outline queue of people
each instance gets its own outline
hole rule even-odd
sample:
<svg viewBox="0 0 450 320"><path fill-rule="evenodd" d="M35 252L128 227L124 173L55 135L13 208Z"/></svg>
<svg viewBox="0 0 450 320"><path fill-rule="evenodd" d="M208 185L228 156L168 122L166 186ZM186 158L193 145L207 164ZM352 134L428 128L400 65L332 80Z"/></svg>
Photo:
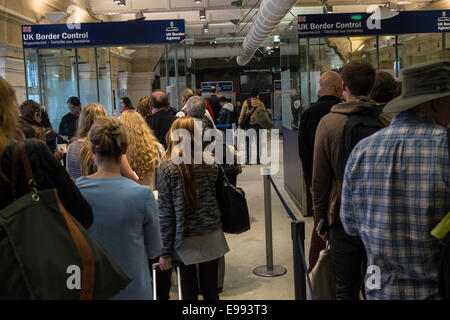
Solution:
<svg viewBox="0 0 450 320"><path fill-rule="evenodd" d="M180 112L176 115L169 112L169 97L163 90L156 90L141 100L136 110L127 99L123 99L123 111L118 119L107 116L106 110L101 104L88 104L82 108L78 98L72 96L67 102L69 113L62 118L58 133L52 129L44 108L30 99L18 106L12 86L0 76L0 193L0 209L7 207L30 190L28 172L19 171L16 178L15 145L23 139L37 190L56 189L63 206L106 250L132 280L114 299L153 299L152 281L157 281L157 299L169 300L173 260L180 264L183 298L195 301L201 292L205 300L218 300L223 283L224 257L229 249L222 227L220 207L216 193L216 183L222 169L234 186L241 167L232 166L231 171L214 163L195 163L196 143L202 146L202 156L206 151L204 141L197 141L195 130L215 129L215 124L237 120L240 129L259 131L258 114L267 112L256 88L244 103L237 118L234 106L225 98L216 96L214 87L209 103L187 87L182 93ZM447 132L450 122L450 62L436 62L405 69L401 86L389 73L377 72L368 62L352 61L344 65L340 73L329 71L320 76L320 98L302 113L299 130L299 152L311 204L308 209L314 217L308 272L313 270L323 249L329 243L337 300L377 299L439 299L440 246L430 233L450 210L450 166ZM377 286L366 286L367 274L375 267L380 270ZM58 142L70 142L66 157L66 170L62 165ZM26 298L24 284L19 284L16 298ZM192 140L187 145L178 130L189 133ZM159 264L156 279L152 279L151 269L154 262ZM174 156L188 157L191 161L177 162ZM258 142L257 159L260 153Z"/></svg>
<svg viewBox="0 0 450 320"><path fill-rule="evenodd" d="M449 272L440 268L444 258L439 240L432 236L431 232L450 210L450 163L446 128L450 127L450 62L445 61L424 64L403 70L403 84L398 83L389 73L376 71L368 62L353 61L344 65L340 74L331 71L323 74L320 79L320 99L302 114L299 132L299 151L306 183L311 195L312 205L308 209L314 216L315 222L311 240L308 272L312 271L318 261L320 252L329 243L334 281L335 295L337 300L358 300L361 296L370 299L399 300L439 299L444 274Z"/></svg>

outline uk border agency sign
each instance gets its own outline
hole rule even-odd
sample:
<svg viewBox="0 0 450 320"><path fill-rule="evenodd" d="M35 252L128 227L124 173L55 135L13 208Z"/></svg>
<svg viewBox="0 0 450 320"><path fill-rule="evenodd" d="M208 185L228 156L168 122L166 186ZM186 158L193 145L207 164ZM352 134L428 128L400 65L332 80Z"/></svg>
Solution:
<svg viewBox="0 0 450 320"><path fill-rule="evenodd" d="M22 26L22 39L24 48L52 48L73 47L110 46L140 45L147 44L181 43L185 41L185 21L179 19L175 20L136 21L116 22L90 23L82 23L75 25L60 24L38 25L26 25Z"/></svg>
<svg viewBox="0 0 450 320"><path fill-rule="evenodd" d="M298 15L298 27L299 37L305 38L312 37L329 37L352 36L362 36L396 34L421 33L429 33L450 32L450 10L434 10L430 11L401 11L395 16L391 18L381 20L376 18L376 14L366 13L321 14Z"/></svg>

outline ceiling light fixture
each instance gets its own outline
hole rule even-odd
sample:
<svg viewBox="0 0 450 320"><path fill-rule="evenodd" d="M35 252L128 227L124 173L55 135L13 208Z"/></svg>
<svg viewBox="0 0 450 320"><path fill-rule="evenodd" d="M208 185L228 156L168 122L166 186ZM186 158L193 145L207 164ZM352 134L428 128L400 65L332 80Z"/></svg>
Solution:
<svg viewBox="0 0 450 320"><path fill-rule="evenodd" d="M205 19L206 21L206 12L205 8L201 8L203 9L200 9L199 16L200 14L200 20L204 21Z"/></svg>
<svg viewBox="0 0 450 320"><path fill-rule="evenodd" d="M205 25L204 23L203 30L204 33L208 33L209 31L209 25L207 22Z"/></svg>
<svg viewBox="0 0 450 320"><path fill-rule="evenodd" d="M123 7L126 6L126 0L114 0L114 2L118 5Z"/></svg>
<svg viewBox="0 0 450 320"><path fill-rule="evenodd" d="M294 23L291 21L289 24L289 30L292 30L294 27Z"/></svg>
<svg viewBox="0 0 450 320"><path fill-rule="evenodd" d="M194 0L194 3L197 4L201 4L202 2L202 0Z"/></svg>

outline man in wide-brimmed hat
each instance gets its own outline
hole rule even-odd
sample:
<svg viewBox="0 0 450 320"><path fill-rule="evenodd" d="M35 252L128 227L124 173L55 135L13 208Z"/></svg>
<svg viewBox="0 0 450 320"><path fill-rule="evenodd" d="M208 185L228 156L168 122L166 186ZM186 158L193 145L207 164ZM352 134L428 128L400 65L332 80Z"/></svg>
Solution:
<svg viewBox="0 0 450 320"><path fill-rule="evenodd" d="M368 267L366 277L366 294L369 299L439 299L438 275L439 269L439 243L431 237L430 232L442 219L450 209L450 163L446 129L450 123L450 61L443 61L411 67L403 72L403 94L386 105L384 112L401 112L393 118L390 126L361 141L354 149L347 163L343 186L340 216L347 234L361 237L365 247L368 259Z"/></svg>

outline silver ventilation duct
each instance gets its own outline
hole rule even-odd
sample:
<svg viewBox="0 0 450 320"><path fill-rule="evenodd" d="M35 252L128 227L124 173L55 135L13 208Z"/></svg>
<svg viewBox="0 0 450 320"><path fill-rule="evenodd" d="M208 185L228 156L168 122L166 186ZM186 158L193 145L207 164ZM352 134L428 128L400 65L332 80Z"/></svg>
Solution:
<svg viewBox="0 0 450 320"><path fill-rule="evenodd" d="M263 0L258 13L252 26L250 31L244 41L242 49L244 53L237 57L237 63L242 66L246 65L251 59L256 51L291 9L297 1L295 0Z"/></svg>

